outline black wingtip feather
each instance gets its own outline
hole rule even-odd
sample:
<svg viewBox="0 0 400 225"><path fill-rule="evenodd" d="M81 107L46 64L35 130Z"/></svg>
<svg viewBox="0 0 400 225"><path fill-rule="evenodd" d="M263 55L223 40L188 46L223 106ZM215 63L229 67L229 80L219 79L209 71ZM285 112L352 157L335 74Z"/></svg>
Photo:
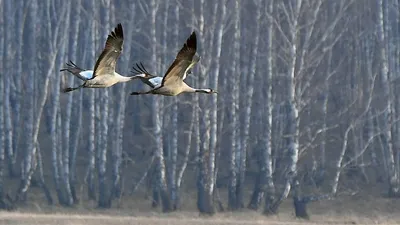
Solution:
<svg viewBox="0 0 400 225"><path fill-rule="evenodd" d="M131 71L132 73L137 74L150 74L145 68L143 64L142 63L141 61L140 64L136 63L136 67L134 66L132 67L133 71Z"/></svg>
<svg viewBox="0 0 400 225"><path fill-rule="evenodd" d="M190 48L196 49L197 45L197 39L195 31L193 31L190 36L187 40L186 45Z"/></svg>
<svg viewBox="0 0 400 225"><path fill-rule="evenodd" d="M117 23L119 24L117 25L112 33L112 36L118 38L122 38L123 40L123 30L122 25L121 23Z"/></svg>
<svg viewBox="0 0 400 225"><path fill-rule="evenodd" d="M63 71L67 71L65 70L69 71L70 69L74 69L83 70L77 66L72 60L68 60L70 61L67 63L66 62L67 68L60 69L61 73Z"/></svg>

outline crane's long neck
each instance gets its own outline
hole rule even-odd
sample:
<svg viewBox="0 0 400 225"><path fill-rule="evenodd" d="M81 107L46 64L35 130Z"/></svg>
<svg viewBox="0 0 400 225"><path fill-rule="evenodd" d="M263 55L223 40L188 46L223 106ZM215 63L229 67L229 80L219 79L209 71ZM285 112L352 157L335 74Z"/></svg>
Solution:
<svg viewBox="0 0 400 225"><path fill-rule="evenodd" d="M194 92L205 93L211 93L211 90L207 88L205 89L194 89Z"/></svg>
<svg viewBox="0 0 400 225"><path fill-rule="evenodd" d="M131 77L121 75L117 73L116 72L116 76L117 76L119 81L122 82L127 82L131 80L138 79L136 78L142 77L141 73L140 75L130 76Z"/></svg>
<svg viewBox="0 0 400 225"><path fill-rule="evenodd" d="M183 83L184 87L185 92L184 90L184 92L194 93L198 92L196 93L212 93L212 90L208 88L201 89L193 88L188 85L185 83Z"/></svg>

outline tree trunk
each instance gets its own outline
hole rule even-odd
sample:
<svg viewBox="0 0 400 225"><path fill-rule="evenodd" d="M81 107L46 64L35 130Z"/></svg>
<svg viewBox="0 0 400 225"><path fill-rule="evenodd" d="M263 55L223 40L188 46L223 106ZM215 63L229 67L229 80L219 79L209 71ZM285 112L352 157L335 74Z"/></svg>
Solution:
<svg viewBox="0 0 400 225"><path fill-rule="evenodd" d="M89 89L89 115L90 115L88 144L89 142L88 151L88 160L89 160L87 173L87 177L86 181L88 186L88 197L92 200L96 200L95 180L94 175L95 177L95 164L96 162L95 157L96 141L95 143L96 131L96 120L95 99L96 93L94 89ZM97 32L96 31L96 22L94 19L91 23L91 34L88 39L88 45L91 50L88 58L89 62L94 64L93 61L95 58L95 40ZM93 9L96 4L94 0L92 3Z"/></svg>
<svg viewBox="0 0 400 225"><path fill-rule="evenodd" d="M214 200L215 169L216 144L217 132L217 108L218 102L217 96L200 96L200 107L202 107L202 115L200 118L200 122L201 144L199 154L199 166L197 182L198 193L197 202L197 206L200 212L201 213L211 215L215 213ZM214 10L212 15L220 15L220 18L211 21L218 21L216 28L217 33L217 37L215 45L216 53L215 60L220 61L222 39L224 24L224 19L226 15L226 1L224 0L222 2L214 5ZM210 83L211 88L216 88L218 84L219 64L217 63L212 72L214 75ZM200 33L203 33L204 27L203 0L200 4ZM200 86L206 86L206 81L203 76L200 80ZM208 106L208 97L211 98L212 107ZM217 13L219 8L221 8L220 14Z"/></svg>
<svg viewBox="0 0 400 225"><path fill-rule="evenodd" d="M72 98L73 95L69 95L68 101L67 105L71 103L70 107L67 107L67 116L66 120L68 120L66 127L75 124L70 122L71 114L73 112L75 112L76 125L76 131L72 132L70 137L69 131L65 128L65 138L67 142L72 144L66 144L65 151L69 151L69 178L64 178L68 180L69 185L73 204L77 204L79 201L75 188L76 184L76 157L80 134L81 133L82 115L82 91L76 94L80 96L73 99ZM69 57L77 59L78 57L77 51L78 47L80 20L75 18L80 18L81 11L79 6L74 12L74 16L71 20L71 27L73 36L72 39L69 43L70 50L69 51ZM68 81L70 86L74 80L75 75L73 77L70 73ZM76 0L75 5L81 5L81 0ZM86 53L79 59L82 61L84 60ZM74 106L76 107L72 107L72 103ZM72 112L70 112L70 108L71 108Z"/></svg>
<svg viewBox="0 0 400 225"><path fill-rule="evenodd" d="M64 136L60 136L60 139L63 140L64 145L59 146L63 148L61 156L60 154L63 169L62 170L62 175L63 185L65 192L65 202L66 206L70 206L73 204L73 200L71 191L70 180L70 130L72 106L73 99L71 94L70 94L67 101L65 119L63 119L64 123ZM59 61L58 65L62 65L62 63L66 61L64 56L67 55L64 50L68 49L68 41L64 41L63 47L61 48L60 53ZM67 6L67 11L65 16L64 33L67 33L70 27L69 19L70 15L71 5ZM56 76L55 81L56 86L55 95L57 95L57 100L59 99L60 91L60 76ZM69 83L71 83L73 77L70 75ZM62 129L60 126L58 129ZM61 118L61 112L60 115Z"/></svg>
<svg viewBox="0 0 400 225"><path fill-rule="evenodd" d="M172 130L171 157L171 167L170 171L171 171L170 175L171 179L170 186L170 193L172 205L173 209L175 210L180 206L178 201L179 197L177 180L177 167L178 145L178 113L179 115L178 106L178 102L177 97L171 100L173 105L172 108ZM179 39L179 23L180 7L175 7L175 19L176 23L174 36L176 41L176 50L182 45ZM168 5L167 12L169 7L169 2Z"/></svg>
<svg viewBox="0 0 400 225"><path fill-rule="evenodd" d="M273 23L272 19L273 7L274 1L269 1L265 8L266 10L268 24L267 45L267 71L264 84L259 85L266 90L262 94L261 99L265 99L264 109L265 111L262 120L260 115L260 121L265 121L262 129L263 133L262 140L263 147L260 149L258 162L259 170L254 189L248 208L258 210L258 209L265 194L265 200L264 213L269 214L274 212L272 208L274 201L274 197L275 189L272 177L272 154L271 156L272 148L271 144L272 120L272 79L273 69L272 40ZM262 7L262 1L258 1L258 7L260 11ZM257 12L257 20L260 20L261 12ZM263 112L261 109L258 113L259 115Z"/></svg>
<svg viewBox="0 0 400 225"><path fill-rule="evenodd" d="M15 72L16 76L12 76L14 84L11 94L11 106L12 108L13 122L12 126L14 127L13 132L13 150L12 154L7 152L9 159L8 158L9 166L9 176L12 178L18 175L17 174L15 166L16 162L16 157L21 146L20 141L20 136L23 134L24 130L21 125L21 117L22 88L21 76L17 76L22 73L22 59L25 52L23 49L23 45L17 44L15 47L16 51L15 66ZM19 1L16 5L16 18L20 18L16 22L15 30L16 36L16 43L23 43L24 25L26 20L22 19L25 15L25 11L28 6L24 6L24 1Z"/></svg>
<svg viewBox="0 0 400 225"><path fill-rule="evenodd" d="M52 198L50 190L46 184L45 180L44 179L43 167L43 163L41 151L39 144L38 143L37 150L37 159L39 172L39 176L38 183L40 188L44 191L47 201L48 204L51 205L53 204L53 198Z"/></svg>
<svg viewBox="0 0 400 225"><path fill-rule="evenodd" d="M228 199L228 210L236 210L241 207L239 201L239 196L236 196L239 192L238 188L241 186L239 185L240 179L237 177L240 170L240 161L241 151L240 146L236 146L239 142L240 135L239 124L239 87L240 65L240 28L239 24L240 20L240 0L235 0L234 25L234 35L231 68L230 72L232 75L230 79L228 79L229 85L231 89L230 103L228 112L229 116L230 130L229 135L230 133L229 170ZM237 155L239 158L237 159Z"/></svg>
<svg viewBox="0 0 400 225"><path fill-rule="evenodd" d="M298 218L309 219L309 215L307 211L307 203L309 202L305 200L301 195L301 188L299 182L295 179L293 185L293 190L294 194L293 197L293 201L295 212L295 216Z"/></svg>
<svg viewBox="0 0 400 225"><path fill-rule="evenodd" d="M122 196L121 168L122 161L123 143L123 131L125 123L126 98L125 92L126 88L126 83L122 83L120 88L118 97L119 103L116 112L117 113L116 117L117 121L116 134L116 145L113 151L113 187L111 193L112 196L119 198ZM124 42L124 46L123 64L122 62L123 67L128 68L131 56L132 42L131 42L133 34L132 30L130 29L124 33L126 38ZM130 6L130 11L132 12L129 19L133 22L135 19L135 15L136 9L135 4L131 3Z"/></svg>
<svg viewBox="0 0 400 225"><path fill-rule="evenodd" d="M290 21L291 26L290 27L289 36L290 40L289 49L290 49L289 54L287 77L288 77L288 92L286 101L288 106L287 118L288 130L288 137L287 143L289 158L288 171L285 175L285 184L284 189L281 194L279 198L271 209L274 213L285 198L286 199L290 191L293 177L295 177L297 173L297 165L299 150L299 124L300 122L298 104L298 100L295 96L299 96L299 91L296 87L296 65L298 50L298 31L299 27L298 26L300 11L302 4L303 0L298 0L300 1L295 1L292 17Z"/></svg>
<svg viewBox="0 0 400 225"><path fill-rule="evenodd" d="M272 40L273 22L271 17L273 12L273 6L274 2L270 1L266 6L266 9L268 17L268 23L267 48L268 48L267 55L267 74L264 85L266 93L262 97L265 101L264 107L265 113L263 121L265 121L265 125L262 130L263 132L262 142L263 146L260 153L259 163L259 173L252 198L249 207L257 210L259 207L264 196L265 196L264 210L264 214L271 214L276 213L272 207L275 199L275 189L272 176L273 172L272 165L272 147L271 143L272 135L271 136L272 128L272 73L273 75L272 67L273 60L272 49L273 49Z"/></svg>
<svg viewBox="0 0 400 225"><path fill-rule="evenodd" d="M5 154L7 157L9 176L12 177L15 175L14 167L15 163L14 149L16 147L13 145L14 131L19 128L13 128L12 123L18 115L12 114L10 100L11 97L10 88L12 81L12 77L16 77L16 74L4 74L4 111L4 142ZM3 58L4 71L8 71L8 73L14 70L13 66L13 61L9 56L14 54L13 51L14 47L13 42L12 32L4 32L3 42L8 44L1 45L5 47L2 52L4 53ZM14 21L7 19L13 17L12 14L15 9L13 5L12 1L4 1L3 16L4 14L4 21L8 21L4 25L4 31L11 31L15 24Z"/></svg>
<svg viewBox="0 0 400 225"><path fill-rule="evenodd" d="M385 0L379 0L378 3L378 34L378 38L380 46L380 56L381 64L380 68L382 85L383 87L385 99L385 106L386 110L384 114L385 118L383 122L384 137L383 142L384 149L388 167L388 176L389 186L388 195L394 197L400 196L400 184L398 176L398 172L395 167L394 155L393 148L392 127L393 123L393 107L390 80L390 74L388 68L387 49L387 38L385 35L385 25L389 21L384 21L384 11L387 12L387 3L385 3Z"/></svg>
<svg viewBox="0 0 400 225"><path fill-rule="evenodd" d="M100 109L101 107L101 112L100 119L101 117L100 126L100 130L101 144L98 149L98 177L99 184L98 208L111 208L111 201L108 190L108 182L106 177L107 165L108 136L108 128L109 110L111 110L109 103L109 98L110 96L108 87L101 90L100 98L101 102ZM104 10L105 13L103 17L105 26L103 33L109 33L111 29L109 19L110 15L109 10ZM105 0L107 1L103 1L103 8L109 9L111 4L110 0ZM105 43L106 38L101 38ZM104 37L108 37L105 34Z"/></svg>
<svg viewBox="0 0 400 225"><path fill-rule="evenodd" d="M0 130L0 209L7 209L10 207L7 203L5 199L5 189L4 174L5 160L4 162L5 156L5 147L4 143L5 139L4 118L4 112L5 108L4 101L3 95L4 97L4 92L1 91L4 90L4 84L9 79L5 79L6 75L5 77L2 73L0 76ZM4 38L0 38L0 46L3 46ZM8 98L8 95L6 95L5 98ZM2 28L1 31L5 31ZM4 56L3 60L6 59Z"/></svg>
<svg viewBox="0 0 400 225"><path fill-rule="evenodd" d="M26 200L26 193L30 185L31 177L33 173L33 160L32 160L35 156L36 151L33 134L35 125L34 123L35 107L34 103L35 101L34 82L28 82L26 89L26 94L28 99L25 106L28 111L25 115L24 121L26 122L25 137L26 143L22 169L21 174L21 181L17 193L16 200L19 201L19 200L24 201ZM29 56L32 61L36 61L36 30L37 20L38 4L35 0L30 2L30 9L28 13L29 22L27 32L32 36L30 44L30 48L25 52ZM29 70L31 74L31 77L35 77L36 67L35 63L31 63Z"/></svg>
<svg viewBox="0 0 400 225"><path fill-rule="evenodd" d="M153 113L154 137L156 141L155 159L156 175L156 182L158 191L161 197L162 211L167 212L171 211L171 204L168 190L166 180L166 169L164 159L163 143L162 134L162 124L160 112L161 110L162 100L161 96L152 96L152 109ZM150 3L151 12L150 19L152 28L150 32L150 36L152 37L152 61L155 62L157 61L157 52L156 45L157 41L156 34L156 16L159 6L155 0L151 0Z"/></svg>

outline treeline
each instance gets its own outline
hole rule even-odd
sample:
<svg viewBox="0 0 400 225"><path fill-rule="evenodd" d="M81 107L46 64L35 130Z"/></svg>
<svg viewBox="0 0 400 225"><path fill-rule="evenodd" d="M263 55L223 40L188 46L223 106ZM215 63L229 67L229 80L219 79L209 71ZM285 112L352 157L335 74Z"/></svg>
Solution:
<svg viewBox="0 0 400 225"><path fill-rule="evenodd" d="M180 209L183 186L194 182L197 194L197 208L201 213L212 214L219 210L238 210L245 207L256 210L262 207L265 214L275 214L284 200L292 195L297 216L308 217L305 206L310 201L333 198L346 189L341 185L347 182L343 173L356 177L367 185L387 188L388 196L399 197L400 102L397 98L400 50L398 0L286 0L282 1L198 0L133 1L57 0L1 0L0 53L0 133L0 207L10 209L26 202L32 184L42 188L48 203L70 206L88 199L97 201L98 207L109 208L114 200L133 192L147 179L152 192L152 207L161 206L164 212ZM60 88L79 82L71 74L58 72L70 60L85 69L92 69L109 33L118 23L122 23L124 30L124 49L117 65L117 72L128 75L134 63L142 62L149 72L162 76L191 32L196 31L198 39L198 53L202 58L186 81L192 85L201 88L210 87L218 91L218 95L186 94L174 97L152 96L129 96L130 91L145 87L138 81L103 89L86 89L67 94L61 93ZM228 200L220 198L219 191L227 188ZM76 187L84 183L86 194L82 195ZM247 198L248 187L253 189L251 196ZM132 174L140 179L132 184ZM17 180L18 188L11 187Z"/></svg>

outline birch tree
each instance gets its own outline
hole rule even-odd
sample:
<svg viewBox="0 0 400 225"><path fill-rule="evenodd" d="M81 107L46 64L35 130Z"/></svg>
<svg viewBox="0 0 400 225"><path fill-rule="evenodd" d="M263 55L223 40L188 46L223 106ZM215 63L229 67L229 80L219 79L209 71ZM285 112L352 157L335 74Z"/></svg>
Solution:
<svg viewBox="0 0 400 225"><path fill-rule="evenodd" d="M125 94L126 90L126 83L121 83L119 89L119 93L117 98L119 101L116 112L116 118L117 122L116 131L116 138L117 140L112 153L113 155L113 188L111 194L115 197L120 198L122 194L121 166L122 162L123 142L123 131L125 123L126 98ZM121 68L128 68L131 56L133 31L132 29L128 29L124 34L124 54L122 55L122 59ZM132 22L137 18L133 12L137 12L136 9L136 5L132 3L129 5L130 9L130 16L129 21Z"/></svg>
<svg viewBox="0 0 400 225"><path fill-rule="evenodd" d="M8 172L10 177L12 178L17 176L16 167L16 157L18 153L21 146L20 142L20 138L23 134L23 130L20 125L22 120L21 110L22 88L21 76L19 76L22 72L23 45L17 44L15 48L15 75L17 76L12 76L12 89L10 99L14 104L11 105L11 113L14 117L8 117L13 119L12 124L13 130L12 137L12 141L13 151L7 151L8 165ZM21 19L16 20L15 27L15 32L16 36L15 39L16 43L22 43L23 39L23 35L25 20ZM25 8L30 6L24 3L24 1L19 1L15 2L16 18L23 18ZM5 16L8 13L4 13Z"/></svg>
<svg viewBox="0 0 400 225"><path fill-rule="evenodd" d="M213 129L216 132L217 104L214 105L213 120L211 120L211 111L207 105L211 103L207 101L209 96L199 96L199 105L202 110L198 113L199 121L198 140L200 145L198 151L198 156L197 189L198 193L197 198L197 207L201 213L208 214L214 214L215 212L213 197L214 195L215 171L215 150L216 145L215 140L211 141L211 136L216 137L216 133L211 134L211 123L215 121ZM211 21L216 22L210 26L217 30L222 28L223 20L217 20L218 9L222 7L223 16L226 11L224 2L218 2L212 6L212 12ZM204 0L200 1L199 24L199 33L204 35L206 34L205 23ZM221 44L222 38L222 30L217 31L218 41L215 43L212 41L209 45L205 44L205 38L201 39L201 45L205 48L212 49L219 44ZM200 74L204 74L209 72L214 73L219 73L219 68L215 69L211 72L209 69L211 65L211 61L205 61L204 64L208 67L200 67ZM206 87L207 81L204 76L199 76L199 84ZM218 81L218 76L216 75L210 83L215 82L211 85L214 89ZM216 55L220 57L221 49L221 45L218 46ZM214 34L212 31L209 35L209 41L214 39ZM216 96L213 96L212 103L216 103L217 99Z"/></svg>
<svg viewBox="0 0 400 225"><path fill-rule="evenodd" d="M265 121L262 130L262 149L259 150L259 173L250 202L248 206L249 208L257 210L261 204L263 198L265 195L265 204L264 213L273 213L272 208L274 201L275 190L272 175L272 148L271 143L272 121L272 85L273 63L273 48L272 44L273 38L272 32L274 29L272 16L273 16L274 1L270 1L266 4L265 8L267 16L266 19L268 27L267 39L267 71L263 87L266 91L261 94L261 99L265 99L264 110L260 110L259 114L265 111L259 120ZM258 9L256 19L257 21L261 21L261 14L262 4L261 0L256 2Z"/></svg>
<svg viewBox="0 0 400 225"><path fill-rule="evenodd" d="M383 124L384 135L383 144L386 157L388 174L389 188L388 192L389 196L398 196L400 193L400 185L399 181L398 172L395 167L394 155L393 148L392 126L394 118L393 117L393 106L391 88L390 82L391 78L389 71L388 59L387 56L388 52L387 47L387 38L386 33L385 26L388 22L383 12L387 12L387 2L383 0L379 0L377 3L378 15L378 25L377 36L379 41L380 47L380 56L381 64L380 66L381 80L384 92L385 100L385 106L386 110L384 115L385 117Z"/></svg>
<svg viewBox="0 0 400 225"><path fill-rule="evenodd" d="M230 162L229 171L228 201L228 208L231 210L235 210L241 207L240 202L239 196L237 196L240 187L238 177L238 173L240 170L241 148L237 145L240 135L238 131L239 123L238 119L239 115L239 85L240 67L239 63L240 59L240 50L239 46L240 40L240 29L239 25L240 17L240 1L236 0L234 3L234 25L233 56L230 73L232 74L231 78L228 81L232 91L230 98L230 105L228 110L230 121L230 153L229 164ZM240 158L236 159L237 155ZM239 162L239 165L236 163Z"/></svg>
<svg viewBox="0 0 400 225"><path fill-rule="evenodd" d="M172 131L173 129L172 137L172 141L170 149L171 149L171 159L170 163L171 163L170 175L171 179L170 186L170 195L173 209L175 210L179 207L178 196L179 194L177 188L177 178L177 169L178 147L178 113L179 115L178 106L178 101L175 97L172 101L172 107L171 111L172 115ZM176 46L175 49L179 49L182 45L179 40L180 32L179 25L178 21L180 20L180 7L176 7L174 11L176 24L175 27L175 32L174 34L176 42ZM169 7L167 7L168 12ZM165 40L166 42L166 38L164 36Z"/></svg>
<svg viewBox="0 0 400 225"><path fill-rule="evenodd" d="M98 149L98 173L99 187L98 206L102 208L107 208L111 207L111 199L107 190L107 182L106 178L107 162L108 137L108 133L109 99L109 89L103 88L100 97L101 105L100 103L101 110L100 135L101 141L98 143L102 143L101 144ZM103 15L104 21L105 26L102 33L107 34L111 31L110 20L110 14L109 10L105 10ZM102 2L104 8L109 9L111 4L110 0L106 0ZM102 38L103 42L105 42L106 38ZM102 35L106 37L108 35Z"/></svg>
<svg viewBox="0 0 400 225"><path fill-rule="evenodd" d="M159 98L159 96L152 96L152 107L153 115L152 119L154 127L154 131L153 135L155 139L155 143L156 149L155 148L156 177L156 181L157 189L161 197L162 211L167 212L171 210L171 206L170 197L167 189L166 174L166 168L164 160L163 142L162 133L161 109L162 99ZM150 22L151 28L150 33L152 46L151 53L152 51L151 58L152 62L157 62L157 50L156 45L157 41L156 30L156 15L158 10L159 4L157 4L155 0L150 0L150 7L151 8L150 15Z"/></svg>
<svg viewBox="0 0 400 225"><path fill-rule="evenodd" d="M75 100L74 104L75 114L74 118L76 118L76 123L72 123L69 119L71 126L75 124L77 129L74 133L73 131L69 139L69 135L65 135L67 140L70 140L71 145L69 145L70 157L69 164L70 174L69 178L70 182L70 186L73 203L76 204L79 202L76 191L76 184L77 180L76 173L76 159L79 141L80 136L82 128L81 129L82 119L82 105L83 93L80 91L78 99L75 95ZM69 43L70 47L69 54L71 58L78 58L77 50L78 46L78 38L80 25L80 21L71 17L70 16L71 22L71 27L73 31L72 33L74 34L72 39ZM75 12L76 17L80 17L81 10L79 7ZM71 84L75 77L70 75L69 84ZM76 2L77 6L81 4L81 0L77 0ZM84 62L86 54L81 58ZM72 94L68 97L72 98ZM70 101L70 99L67 100Z"/></svg>
<svg viewBox="0 0 400 225"><path fill-rule="evenodd" d="M67 100L65 122L64 126L65 128L64 132L64 136L59 138L64 140L62 145L59 147L63 148L63 154L61 155L62 161L62 169L63 185L65 189L65 204L68 206L72 205L74 202L71 191L70 178L70 141L71 143L70 136L70 126L72 107L72 95L69 95ZM69 20L70 16L71 4L67 7L67 11L65 15L66 21L63 28L64 28L63 32L66 33L70 29ZM59 57L60 61L58 65L61 65L64 60L65 53L65 49L68 49L68 42L67 40L63 42L63 49L59 52L60 56ZM59 87L55 92L56 95L59 95L60 91L59 89L60 85L55 85ZM55 84L59 84L60 80L58 75ZM61 130L61 127L57 128Z"/></svg>
<svg viewBox="0 0 400 225"><path fill-rule="evenodd" d="M96 193L95 188L95 167L96 163L95 156L96 144L95 140L96 134L96 127L95 122L96 122L95 99L95 90L91 89L87 91L89 91L89 113L90 117L89 121L88 153L88 167L86 177L86 182L88 186L87 192L90 200L96 200L95 193ZM95 44L97 32L96 25L96 21L92 20L90 24L91 35L87 35L87 42L91 50L88 55L88 61L92 63L95 58L96 53L95 52ZM94 0L92 2L93 9L95 9L96 3Z"/></svg>
<svg viewBox="0 0 400 225"><path fill-rule="evenodd" d="M26 200L26 192L30 184L30 180L33 173L34 168L34 164L33 160L35 157L35 152L33 132L34 132L34 109L35 111L34 102L34 87L33 82L29 82L26 88L26 93L29 99L26 104L26 108L30 111L26 115L25 121L27 125L25 131L26 132L25 139L25 157L23 161L23 165L21 169L21 179L20 186L18 191L17 200ZM30 33L32 36L31 41L31 45L29 46L28 53L31 57L31 60L36 60L36 37L35 33L37 22L37 18L36 16L38 8L36 0L30 3L30 10L28 14L29 22L28 28L26 32ZM31 77L35 77L36 66L33 62L30 66Z"/></svg>
<svg viewBox="0 0 400 225"><path fill-rule="evenodd" d="M5 160L4 162L5 156L5 148L6 150L5 141L5 130L4 117L5 113L4 112L7 108L5 107L4 100L6 98L8 98L8 96L5 97L0 97L0 209L7 209L7 206L5 202L5 181L4 174ZM2 73L0 73L0 90L3 90L3 91L0 91L0 93L2 96L4 95L4 89L5 83L8 80L4 78L7 77ZM0 50L4 52L4 47L2 46L6 46L6 40L9 41L11 40L3 37L0 37ZM5 56L1 55L0 60L4 63L5 61L7 65ZM7 29L2 28L1 26L0 31L3 31ZM5 8L9 10L10 8L6 6ZM5 13L1 10L0 11L1 13Z"/></svg>
<svg viewBox="0 0 400 225"><path fill-rule="evenodd" d="M12 77L17 74L9 74L4 77L4 82L3 86L4 90L4 108L3 112L4 116L4 150L7 157L7 164L10 177L14 177L15 154L14 156L15 148L13 138L15 138L13 135L17 128L13 128L12 124L13 120L17 115L13 115L10 102L11 94L10 90L12 82ZM4 71L8 71L8 73L13 70L13 58L15 61L15 54L12 49L14 45L12 38L12 32L5 32L4 39L3 37L4 45L3 51L4 53L3 59ZM12 17L12 11L16 10L14 4L10 1L4 1L4 21L9 21L4 24L4 30L9 31L13 30L14 22L7 19Z"/></svg>

